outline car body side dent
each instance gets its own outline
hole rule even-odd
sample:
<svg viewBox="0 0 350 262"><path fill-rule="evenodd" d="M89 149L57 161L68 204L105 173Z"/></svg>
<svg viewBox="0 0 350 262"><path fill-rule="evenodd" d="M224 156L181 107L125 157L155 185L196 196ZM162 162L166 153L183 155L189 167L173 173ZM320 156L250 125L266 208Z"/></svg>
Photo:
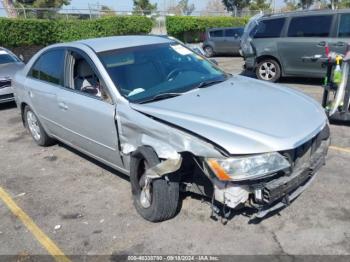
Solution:
<svg viewBox="0 0 350 262"><path fill-rule="evenodd" d="M223 155L211 144L198 138L153 119L133 109L127 104L121 103L116 108L116 120L118 124L121 149L121 153L124 157L129 156L132 152L136 151L139 146L149 146L153 148L160 159L178 159L181 152L189 152L196 156L207 157L223 157Z"/></svg>

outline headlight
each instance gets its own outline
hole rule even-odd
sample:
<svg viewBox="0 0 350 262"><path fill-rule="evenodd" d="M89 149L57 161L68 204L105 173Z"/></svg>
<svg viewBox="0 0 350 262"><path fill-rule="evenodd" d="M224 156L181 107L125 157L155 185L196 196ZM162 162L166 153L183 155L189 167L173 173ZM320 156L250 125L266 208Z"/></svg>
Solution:
<svg viewBox="0 0 350 262"><path fill-rule="evenodd" d="M290 167L290 164L283 156L276 152L262 154L244 157L231 158L223 159L206 159L209 166L216 176L221 180L230 181L228 180L236 181L255 178L261 177Z"/></svg>

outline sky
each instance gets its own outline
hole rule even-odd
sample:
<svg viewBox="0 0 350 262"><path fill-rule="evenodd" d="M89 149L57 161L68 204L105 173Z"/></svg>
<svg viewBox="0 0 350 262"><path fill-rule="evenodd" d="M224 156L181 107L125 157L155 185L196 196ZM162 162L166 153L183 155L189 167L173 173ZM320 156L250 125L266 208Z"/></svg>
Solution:
<svg viewBox="0 0 350 262"><path fill-rule="evenodd" d="M131 11L133 6L133 0L71 0L71 4L64 8L85 9L89 9L89 5L93 5L90 7L96 7L96 5L105 5L110 7L118 11ZM150 0L151 3L157 3L158 7L158 10L164 10L171 5L175 5L178 0ZM195 11L199 11L204 10L209 0L189 0L189 3L194 4L196 8ZM284 4L283 0L276 0L276 7L280 7ZM0 16L4 16L5 12L0 9ZM0 8L2 8L2 1L0 0Z"/></svg>

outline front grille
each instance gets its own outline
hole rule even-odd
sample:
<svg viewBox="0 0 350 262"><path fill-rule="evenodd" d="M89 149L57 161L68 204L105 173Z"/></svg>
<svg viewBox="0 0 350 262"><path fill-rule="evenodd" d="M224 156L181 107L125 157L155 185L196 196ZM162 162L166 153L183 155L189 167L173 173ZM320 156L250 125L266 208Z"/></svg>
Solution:
<svg viewBox="0 0 350 262"><path fill-rule="evenodd" d="M5 80L0 80L0 89L3 88L11 86L11 80L7 79Z"/></svg>
<svg viewBox="0 0 350 262"><path fill-rule="evenodd" d="M328 146L328 142L326 141L329 137L329 128L328 124L318 135L297 148L280 153L286 157L290 162L292 168L282 176L276 177L264 183L259 186L262 192L262 199L258 202L261 204L267 204L269 205L281 199L306 183L313 175L324 163L325 156Z"/></svg>
<svg viewBox="0 0 350 262"><path fill-rule="evenodd" d="M8 94L4 95L0 95L0 102L2 100L6 100L14 98L14 95L12 94Z"/></svg>

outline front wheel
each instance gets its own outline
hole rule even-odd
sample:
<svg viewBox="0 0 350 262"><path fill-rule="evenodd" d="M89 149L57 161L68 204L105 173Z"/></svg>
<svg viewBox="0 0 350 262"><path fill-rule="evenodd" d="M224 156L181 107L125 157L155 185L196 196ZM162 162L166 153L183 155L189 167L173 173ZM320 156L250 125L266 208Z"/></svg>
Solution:
<svg viewBox="0 0 350 262"><path fill-rule="evenodd" d="M279 80L281 76L281 69L279 64L276 60L272 59L264 59L258 63L256 70L256 75L258 79L271 82L275 82Z"/></svg>
<svg viewBox="0 0 350 262"><path fill-rule="evenodd" d="M148 147L140 147L137 152L132 155L130 163L130 179L134 204L135 207L138 213L145 219L152 222L159 222L170 219L176 215L179 204L179 183L165 180L164 178L154 179L147 186L146 179L146 170L160 163L160 160L152 148Z"/></svg>

